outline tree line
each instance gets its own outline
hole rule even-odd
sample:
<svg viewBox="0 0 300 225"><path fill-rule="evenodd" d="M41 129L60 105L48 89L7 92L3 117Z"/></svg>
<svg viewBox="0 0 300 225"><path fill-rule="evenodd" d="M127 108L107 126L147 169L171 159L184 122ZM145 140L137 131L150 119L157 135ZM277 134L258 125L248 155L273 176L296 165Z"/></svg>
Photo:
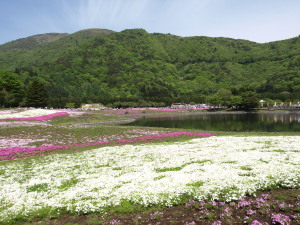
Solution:
<svg viewBox="0 0 300 225"><path fill-rule="evenodd" d="M184 96L165 97L158 92L156 96L142 98L131 97L133 98L123 97L117 97L105 95L101 96L102 95L90 97L86 96L70 97L53 97L50 95L51 91L44 82L38 79L34 79L29 82L27 86L23 83L18 74L7 71L0 71L0 106L5 107L41 107L64 108L80 108L83 103L101 103L109 107L123 108L132 107L165 107L170 105L175 102L183 102L193 104L206 103L215 106L222 106L233 107L237 109L249 109L258 107L259 100L262 96L255 92L252 88L234 89L221 89L212 95L206 96L202 95ZM290 101L286 94L280 96L276 95L278 103L284 100ZM275 101L267 98L271 105Z"/></svg>

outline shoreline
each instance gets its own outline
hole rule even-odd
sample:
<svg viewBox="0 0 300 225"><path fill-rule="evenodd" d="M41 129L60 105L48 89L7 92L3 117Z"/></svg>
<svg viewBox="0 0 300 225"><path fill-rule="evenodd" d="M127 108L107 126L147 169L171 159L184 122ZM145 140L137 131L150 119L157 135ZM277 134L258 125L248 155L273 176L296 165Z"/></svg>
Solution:
<svg viewBox="0 0 300 225"><path fill-rule="evenodd" d="M214 111L210 112L204 111L198 111L194 112L188 111L175 111L171 112L151 113L132 113L131 114L129 110L125 112L129 112L128 114L115 114L115 116L122 117L126 117L129 119L120 119L109 121L90 123L81 123L76 125L100 125L121 124L126 124L134 122L139 119L144 118L142 117L152 118L170 116L186 116L199 115L203 115L234 114L292 114L296 113L292 111L269 111L261 110L259 111ZM110 116L106 114L105 116Z"/></svg>

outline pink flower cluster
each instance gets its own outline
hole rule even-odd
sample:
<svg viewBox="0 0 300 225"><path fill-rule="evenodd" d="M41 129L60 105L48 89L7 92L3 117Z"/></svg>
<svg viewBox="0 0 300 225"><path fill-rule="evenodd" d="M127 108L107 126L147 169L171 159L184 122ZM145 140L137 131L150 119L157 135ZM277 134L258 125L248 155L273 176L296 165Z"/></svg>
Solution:
<svg viewBox="0 0 300 225"><path fill-rule="evenodd" d="M9 118L12 120L19 120L21 121L28 120L43 121L48 120L52 118L60 116L69 115L67 112L59 112L50 114L47 115L34 117L22 118Z"/></svg>
<svg viewBox="0 0 300 225"><path fill-rule="evenodd" d="M282 214L274 214L276 215L272 215L271 221L272 219L272 224L276 224L285 225L291 224L291 220L289 216Z"/></svg>
<svg viewBox="0 0 300 225"><path fill-rule="evenodd" d="M7 160L14 159L22 157L29 157L35 155L43 155L43 152L54 150L65 149L73 147L83 147L101 145L113 143L124 143L139 144L139 141L142 141L162 138L169 137L181 136L181 135L197 137L207 137L215 135L214 133L206 133L184 132L172 132L174 133L170 133L155 135L147 136L131 139L112 141L92 142L81 144L60 145L44 146L38 147L24 148L18 147L20 148L0 148L0 160Z"/></svg>
<svg viewBox="0 0 300 225"><path fill-rule="evenodd" d="M151 221L152 220L159 219L163 216L163 212L157 211L155 212L150 214Z"/></svg>
<svg viewBox="0 0 300 225"><path fill-rule="evenodd" d="M165 108L167 109L161 108L150 108L150 110L155 111L169 112L176 111L181 111L184 109L171 109Z"/></svg>
<svg viewBox="0 0 300 225"><path fill-rule="evenodd" d="M164 108L149 108L150 110L155 111L169 112L176 111L181 111L194 110L209 109L207 108L183 108L179 109L181 108L176 109Z"/></svg>

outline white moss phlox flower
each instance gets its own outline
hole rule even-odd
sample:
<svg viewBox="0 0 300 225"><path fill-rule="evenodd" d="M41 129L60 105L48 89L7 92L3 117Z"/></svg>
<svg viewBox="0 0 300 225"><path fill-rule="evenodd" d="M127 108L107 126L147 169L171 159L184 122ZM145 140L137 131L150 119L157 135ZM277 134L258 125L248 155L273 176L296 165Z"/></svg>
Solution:
<svg viewBox="0 0 300 225"><path fill-rule="evenodd" d="M180 196L188 194L191 198L200 199L223 199L227 200L236 199L248 193L253 194L256 190L279 186L292 188L300 186L300 136L253 137L216 136L207 138L194 139L187 142L168 144L156 144L135 146L131 145L101 148L72 154L56 154L39 158L23 159L0 163L0 216L1 220L6 221L21 214L26 215L39 210L44 207L50 207L54 209L63 208L73 212L86 212L101 211L103 207L119 205L125 199L135 203L147 206L157 204L172 205L180 200Z"/></svg>
<svg viewBox="0 0 300 225"><path fill-rule="evenodd" d="M28 110L16 113L6 114L0 114L0 119L18 118L24 118L35 117L47 115L59 112L60 111L55 110L39 109L31 109L33 110Z"/></svg>

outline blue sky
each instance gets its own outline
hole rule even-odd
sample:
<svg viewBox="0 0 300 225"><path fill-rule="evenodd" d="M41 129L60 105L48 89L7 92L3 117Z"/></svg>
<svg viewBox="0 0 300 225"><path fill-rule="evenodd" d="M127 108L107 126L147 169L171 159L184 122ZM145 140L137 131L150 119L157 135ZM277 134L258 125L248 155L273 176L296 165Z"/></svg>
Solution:
<svg viewBox="0 0 300 225"><path fill-rule="evenodd" d="M149 32L169 33L181 36L197 36L226 37L249 40L261 43L291 38L300 35L300 0L0 0L0 44L17 39L37 34L56 32L63 33L73 33L82 29L95 28L103 28L118 31L134 28L143 28Z"/></svg>

